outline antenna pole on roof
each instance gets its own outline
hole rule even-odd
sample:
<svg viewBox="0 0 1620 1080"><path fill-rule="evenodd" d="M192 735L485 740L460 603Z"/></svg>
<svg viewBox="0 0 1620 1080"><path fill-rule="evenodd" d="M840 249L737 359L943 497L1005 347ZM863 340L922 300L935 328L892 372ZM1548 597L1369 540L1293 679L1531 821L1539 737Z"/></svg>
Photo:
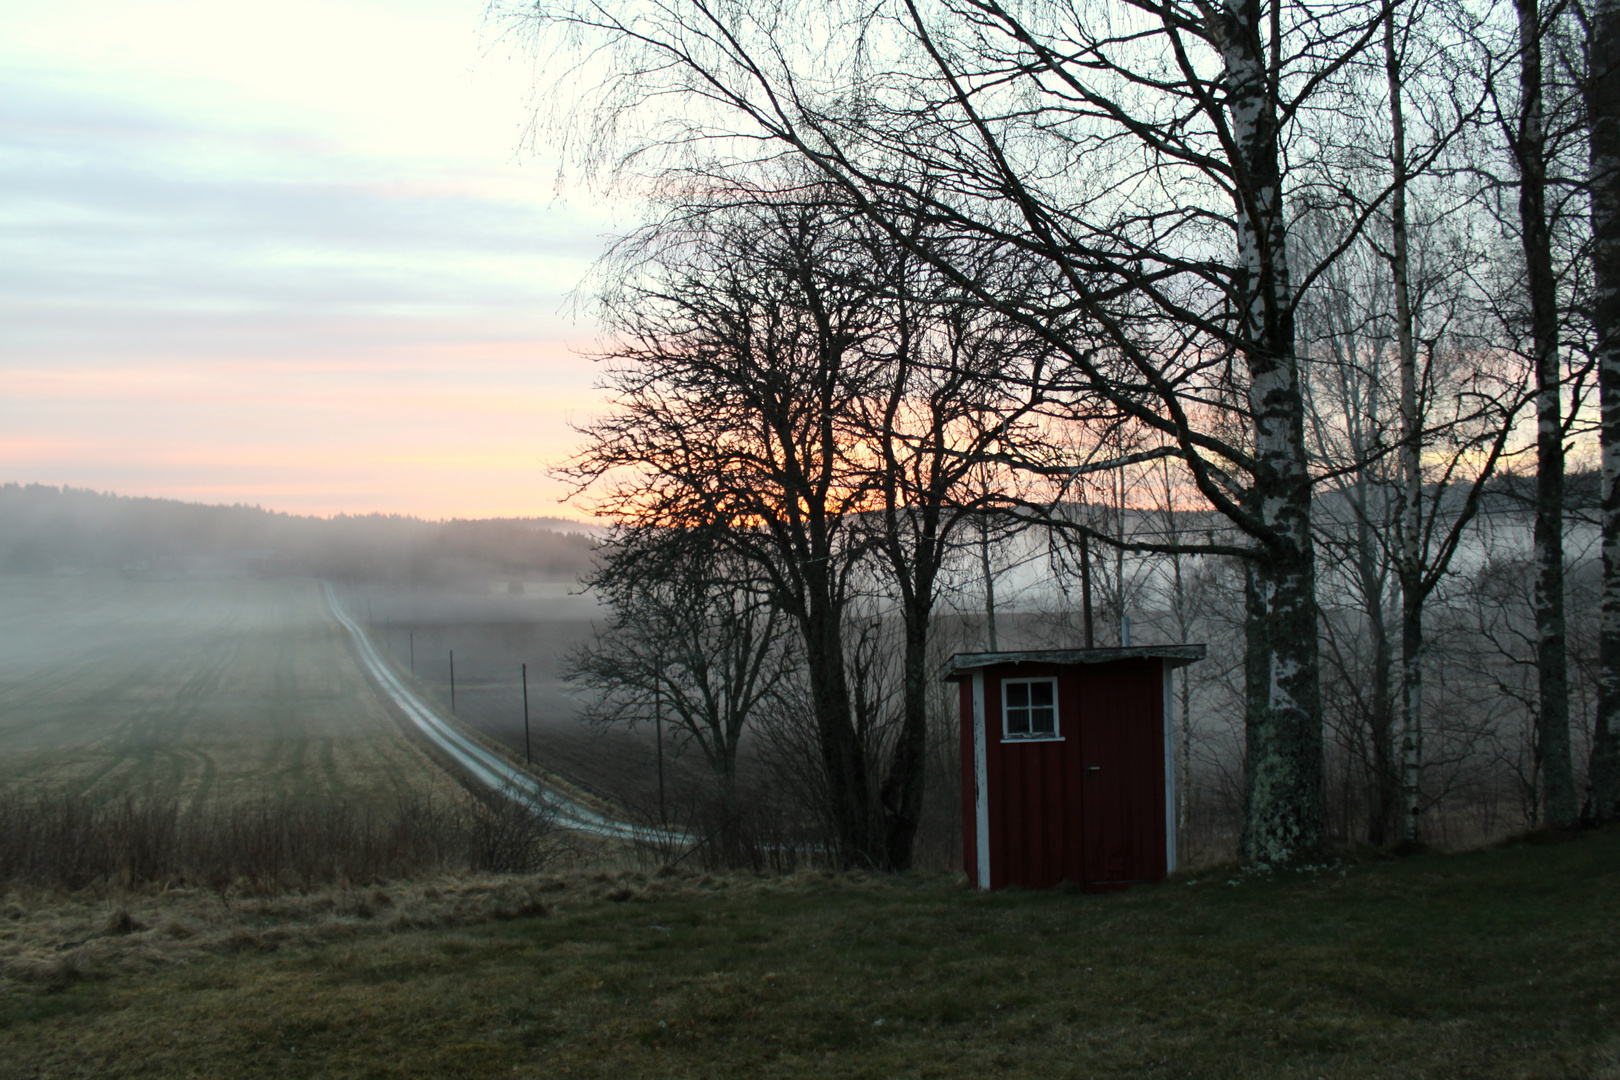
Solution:
<svg viewBox="0 0 1620 1080"><path fill-rule="evenodd" d="M984 577L986 622L988 652L998 651L998 639L996 623L996 606L993 575L989 548L989 525L986 516L980 516L980 550L981 566Z"/></svg>
<svg viewBox="0 0 1620 1080"><path fill-rule="evenodd" d="M1089 553L1089 533L1081 532L1080 544L1084 647L1088 649L1094 647L1091 584L1091 573Z"/></svg>

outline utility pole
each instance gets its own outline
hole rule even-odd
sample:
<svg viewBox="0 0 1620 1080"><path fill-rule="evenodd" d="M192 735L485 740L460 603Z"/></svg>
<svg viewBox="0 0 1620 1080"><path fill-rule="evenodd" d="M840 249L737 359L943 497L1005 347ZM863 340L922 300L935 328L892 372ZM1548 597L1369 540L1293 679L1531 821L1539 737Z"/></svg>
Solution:
<svg viewBox="0 0 1620 1080"><path fill-rule="evenodd" d="M452 714L456 714L455 677L453 648L449 653L450 694L451 698Z"/></svg>
<svg viewBox="0 0 1620 1080"><path fill-rule="evenodd" d="M661 676L662 668L660 663L657 670L657 680L655 684L655 728L656 734L660 819L662 823L667 825L664 760L662 726L661 693Z"/></svg>
<svg viewBox="0 0 1620 1080"><path fill-rule="evenodd" d="M523 700L523 708L525 739L525 756L526 764L532 764L530 733L529 710L526 674L526 662L521 665Z"/></svg>

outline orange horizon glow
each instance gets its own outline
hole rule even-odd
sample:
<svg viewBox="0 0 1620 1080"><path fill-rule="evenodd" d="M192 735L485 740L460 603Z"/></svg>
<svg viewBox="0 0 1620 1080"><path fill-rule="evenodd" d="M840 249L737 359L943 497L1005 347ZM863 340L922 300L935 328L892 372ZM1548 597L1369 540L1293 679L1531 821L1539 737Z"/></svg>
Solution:
<svg viewBox="0 0 1620 1080"><path fill-rule="evenodd" d="M602 393L591 388L594 366L566 343L541 341L461 348L455 362L433 355L435 348L361 362L304 357L288 361L176 360L12 369L8 374L5 433L0 434L0 480L225 505L243 503L301 515L396 513L429 519L500 517L559 517L589 521L588 511L564 502L570 490L550 473L575 451L575 428L606 406Z"/></svg>

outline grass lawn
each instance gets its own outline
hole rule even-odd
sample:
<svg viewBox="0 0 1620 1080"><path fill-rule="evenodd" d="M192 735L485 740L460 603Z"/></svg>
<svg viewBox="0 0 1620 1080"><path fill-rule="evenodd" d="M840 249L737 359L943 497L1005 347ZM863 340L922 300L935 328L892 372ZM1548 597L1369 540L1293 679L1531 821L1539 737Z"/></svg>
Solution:
<svg viewBox="0 0 1620 1080"><path fill-rule="evenodd" d="M425 929L375 915L336 934L275 939L272 914L260 914L261 935L237 931L233 945L134 973L83 979L47 992L15 982L0 992L0 1076L636 1077L640 1076L1487 1077L1620 1076L1620 830L1565 841L1462 855L1427 855L1262 878L1225 872L1106 897L1063 892L974 894L949 877L802 876L787 879L703 878L694 875L530 880L550 900L550 914Z"/></svg>

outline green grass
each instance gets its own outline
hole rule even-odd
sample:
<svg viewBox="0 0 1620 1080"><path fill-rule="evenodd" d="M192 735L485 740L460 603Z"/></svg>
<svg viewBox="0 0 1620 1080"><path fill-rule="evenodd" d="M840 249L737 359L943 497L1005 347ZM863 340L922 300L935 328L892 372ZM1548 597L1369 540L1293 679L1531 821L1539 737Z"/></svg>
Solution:
<svg viewBox="0 0 1620 1080"><path fill-rule="evenodd" d="M1259 879L1228 872L1107 897L1064 892L972 894L951 878L631 879L627 902L622 881L579 881L557 891L551 915L424 930L379 929L332 938L290 939L270 953L263 941L172 967L71 983L52 993L14 988L0 998L0 1075L446 1077L814 1076L819 1077L1505 1077L1620 1076L1620 831L1555 844L1403 859Z"/></svg>

